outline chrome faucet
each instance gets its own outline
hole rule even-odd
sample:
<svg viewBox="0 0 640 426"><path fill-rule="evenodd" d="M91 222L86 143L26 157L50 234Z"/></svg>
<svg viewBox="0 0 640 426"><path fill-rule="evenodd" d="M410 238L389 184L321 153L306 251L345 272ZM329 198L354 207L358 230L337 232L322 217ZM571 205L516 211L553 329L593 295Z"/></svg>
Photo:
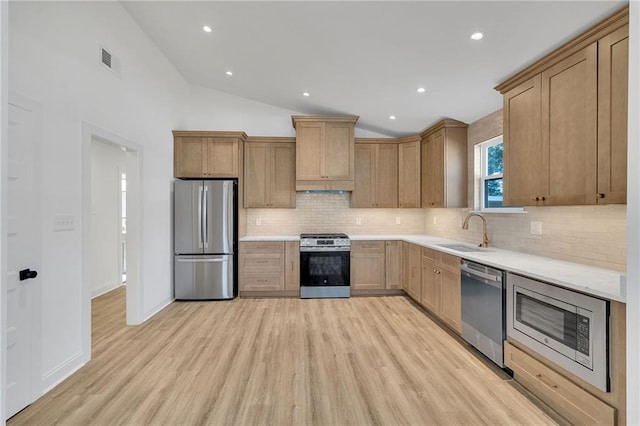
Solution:
<svg viewBox="0 0 640 426"><path fill-rule="evenodd" d="M469 220L472 216L476 216L481 218L483 223L483 240L480 246L484 248L488 247L490 242L490 241L487 234L487 226L485 217L480 213L474 212L470 212L466 217L463 222L462 229L467 230L469 225Z"/></svg>

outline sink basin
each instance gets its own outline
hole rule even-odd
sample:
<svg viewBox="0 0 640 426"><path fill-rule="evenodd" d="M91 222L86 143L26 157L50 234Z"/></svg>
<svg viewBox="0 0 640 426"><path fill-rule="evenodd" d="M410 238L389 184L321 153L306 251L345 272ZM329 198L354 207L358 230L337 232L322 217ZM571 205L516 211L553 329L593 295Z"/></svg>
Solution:
<svg viewBox="0 0 640 426"><path fill-rule="evenodd" d="M460 244L436 244L437 246L457 251L464 252L478 252L489 251L485 248L477 247L468 245Z"/></svg>

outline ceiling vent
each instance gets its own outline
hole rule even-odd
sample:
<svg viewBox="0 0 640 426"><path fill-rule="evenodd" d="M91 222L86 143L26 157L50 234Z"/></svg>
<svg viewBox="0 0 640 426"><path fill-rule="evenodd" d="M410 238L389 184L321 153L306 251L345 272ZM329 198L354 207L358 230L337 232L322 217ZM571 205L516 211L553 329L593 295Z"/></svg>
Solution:
<svg viewBox="0 0 640 426"><path fill-rule="evenodd" d="M120 64L118 58L114 56L110 50L100 45L99 54L99 59L101 64L106 68L113 72L116 76L120 77Z"/></svg>

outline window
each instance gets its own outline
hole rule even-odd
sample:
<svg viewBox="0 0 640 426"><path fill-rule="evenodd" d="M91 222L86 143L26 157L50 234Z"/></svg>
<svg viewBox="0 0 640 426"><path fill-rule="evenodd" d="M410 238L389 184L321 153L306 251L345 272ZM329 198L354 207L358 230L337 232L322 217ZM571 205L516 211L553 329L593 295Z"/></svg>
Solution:
<svg viewBox="0 0 640 426"><path fill-rule="evenodd" d="M482 209L503 207L503 142L502 135L481 144L480 148L481 162L481 183L480 187L481 195L481 207Z"/></svg>

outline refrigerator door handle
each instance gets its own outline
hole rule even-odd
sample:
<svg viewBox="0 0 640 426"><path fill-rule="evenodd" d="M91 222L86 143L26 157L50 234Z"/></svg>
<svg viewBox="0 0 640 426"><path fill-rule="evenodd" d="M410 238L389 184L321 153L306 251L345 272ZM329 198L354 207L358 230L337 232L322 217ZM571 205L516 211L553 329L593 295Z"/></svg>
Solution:
<svg viewBox="0 0 640 426"><path fill-rule="evenodd" d="M209 204L208 196L208 192L209 188L206 186L204 186L204 197L203 210L204 232L203 234L204 236L203 240L204 244L204 248L208 248L209 247L208 240L209 229L208 218L208 202Z"/></svg>
<svg viewBox="0 0 640 426"><path fill-rule="evenodd" d="M228 262L228 259L224 258L216 259L209 259L211 258L203 259L194 258L186 259L182 258L178 258L175 260L179 263L219 263Z"/></svg>
<svg viewBox="0 0 640 426"><path fill-rule="evenodd" d="M203 186L199 186L198 203L198 239L199 248L203 248L203 217L202 213L203 195Z"/></svg>

